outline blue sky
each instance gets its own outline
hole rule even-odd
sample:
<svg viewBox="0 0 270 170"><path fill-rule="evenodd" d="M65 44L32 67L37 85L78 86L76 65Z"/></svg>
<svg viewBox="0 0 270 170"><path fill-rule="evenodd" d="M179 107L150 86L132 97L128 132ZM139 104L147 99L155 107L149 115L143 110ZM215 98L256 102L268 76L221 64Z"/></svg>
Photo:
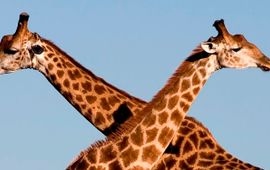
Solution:
<svg viewBox="0 0 270 170"><path fill-rule="evenodd" d="M242 0L236 1L231 0L223 1L197 1L193 0L185 1L155 1L151 0L125 1L91 1L83 0L71 3L63 0L55 1L13 1L1 2L0 29L0 36L13 33L16 28L19 14L24 11L30 13L29 27L31 31L39 33L43 37L51 40L75 59L91 70L97 75L120 88L136 96L148 101L164 84L177 67L199 43L217 34L212 25L214 20L223 18L230 32L244 34L247 39L257 45L266 55L270 56L270 18L269 2L265 0L257 1ZM39 72L32 70L24 70L12 74L0 76L0 118L0 161L1 169L22 170L45 170L49 169L53 170L64 169L79 152L95 141L105 137L91 125L72 107L65 100ZM224 148L234 155L243 160L266 169L270 169L270 137L269 133L270 127L270 99L270 73L265 73L257 69L238 70L224 69L216 73L211 77L188 113L204 123Z"/></svg>

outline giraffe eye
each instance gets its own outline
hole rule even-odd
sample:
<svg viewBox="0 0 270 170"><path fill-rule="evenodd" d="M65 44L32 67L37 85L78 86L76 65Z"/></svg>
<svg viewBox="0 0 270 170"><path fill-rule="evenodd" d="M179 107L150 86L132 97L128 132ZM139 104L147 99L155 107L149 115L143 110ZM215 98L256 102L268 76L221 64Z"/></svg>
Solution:
<svg viewBox="0 0 270 170"><path fill-rule="evenodd" d="M34 45L33 47L32 45L32 50L35 54L39 54L43 53L44 49L39 45Z"/></svg>
<svg viewBox="0 0 270 170"><path fill-rule="evenodd" d="M8 48L10 49L5 49L4 52L6 54L13 55L17 53L19 51L17 49L13 48Z"/></svg>
<svg viewBox="0 0 270 170"><path fill-rule="evenodd" d="M232 51L237 52L241 50L243 48L241 47L236 47L238 48L233 48Z"/></svg>

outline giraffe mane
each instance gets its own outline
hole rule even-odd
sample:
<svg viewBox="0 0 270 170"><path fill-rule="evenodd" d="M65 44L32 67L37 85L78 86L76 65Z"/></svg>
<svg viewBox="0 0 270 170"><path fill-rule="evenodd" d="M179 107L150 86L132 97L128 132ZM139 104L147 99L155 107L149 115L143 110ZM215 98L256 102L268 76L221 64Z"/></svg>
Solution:
<svg viewBox="0 0 270 170"><path fill-rule="evenodd" d="M214 138L212 134L207 127L204 126L203 123L195 119L194 117L186 116L185 119L190 120L192 122L196 123L196 126L198 126L205 131L206 131L206 132L211 138L213 140L216 142L217 142L215 138Z"/></svg>
<svg viewBox="0 0 270 170"><path fill-rule="evenodd" d="M114 86L106 81L102 78L97 76L91 71L85 67L77 61L74 59L64 51L56 45L51 41L46 39L42 39L42 41L43 41L54 49L55 49L61 54L65 56L77 66L75 67L78 67L82 69L84 71L89 75L94 78L103 83L104 85L109 87L116 91L117 91L123 94L129 98L132 99L134 99L141 103L146 103L145 101L136 97L131 95L125 91L120 89L115 86Z"/></svg>

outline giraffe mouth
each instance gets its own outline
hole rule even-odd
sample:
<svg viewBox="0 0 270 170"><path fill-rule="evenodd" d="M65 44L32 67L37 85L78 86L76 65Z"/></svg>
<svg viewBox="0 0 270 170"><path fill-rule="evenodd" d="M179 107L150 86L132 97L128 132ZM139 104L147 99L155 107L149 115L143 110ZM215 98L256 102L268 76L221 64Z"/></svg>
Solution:
<svg viewBox="0 0 270 170"><path fill-rule="evenodd" d="M260 59L257 60L257 67L258 67L263 71L270 71L270 60L267 56L263 55Z"/></svg>
<svg viewBox="0 0 270 170"><path fill-rule="evenodd" d="M261 70L266 72L269 71L270 71L270 68L269 67L262 64L257 64L257 65Z"/></svg>

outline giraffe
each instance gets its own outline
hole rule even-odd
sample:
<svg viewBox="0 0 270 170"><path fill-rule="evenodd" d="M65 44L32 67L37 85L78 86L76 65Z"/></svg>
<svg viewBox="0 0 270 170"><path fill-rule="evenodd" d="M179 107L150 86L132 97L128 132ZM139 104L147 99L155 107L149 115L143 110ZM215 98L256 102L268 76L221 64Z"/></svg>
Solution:
<svg viewBox="0 0 270 170"><path fill-rule="evenodd" d="M80 79L70 80L70 84L76 84L74 85L66 86L65 91L60 91L73 106L79 111L91 122L101 130L105 135L110 133L117 128L117 126L134 114L136 115L147 103L126 93L114 87L87 70L56 46L47 40L43 39L34 33L30 33L27 29L28 14L25 13L21 14L19 23L16 32L13 36L9 35L4 37L1 42L0 59L1 62L0 73L9 73L24 68L33 68L39 70L39 68L32 67L32 64L26 65L21 64L30 60L26 57L14 60L17 56L15 55L26 56L32 54L32 58L39 53L43 53L45 61L43 61L46 72L42 72L47 78L58 90L63 88L59 87L66 79L65 75L69 75L67 67L58 67L61 65L67 65L64 63L74 64L73 73L76 67L80 67L82 70L77 71L82 75ZM230 155L223 150L223 152L216 153L216 150L222 150L222 149L214 139L209 131L193 118L187 117L182 124L177 135L181 138L185 137L185 129L189 129L190 134L203 134L207 139L208 143L210 142L216 146L215 149L208 147L211 145L205 145L202 151L205 151L207 147L209 152L219 155ZM162 167L165 161L166 166L170 167L172 163L179 161L180 163L174 165L185 165L185 160L180 151L180 146L170 144L161 159ZM219 157L220 162L228 162L233 163L239 167L245 167L250 168L252 165L246 164L232 156L220 158L220 156ZM96 90L90 93L93 97L96 97L98 102L89 104L84 96L87 96L87 89L84 88L83 82L87 82L90 89L94 89ZM114 101L110 110L103 109L102 100L107 100L109 104L110 101ZM95 121L100 119L95 117L95 115L102 114L105 112L109 115L104 115L102 120L108 117L109 121ZM2 62L5 55L8 55L9 59L13 63L8 63ZM186 139L181 144L189 141L195 143L193 138L186 135ZM201 148L197 147L193 148L193 152L199 152ZM31 48L24 46L23 43L31 43ZM69 97L73 94L74 90L77 90L76 95L72 97ZM106 99L99 99L105 96L110 96ZM85 105L89 105L90 109L86 109ZM102 93L98 89L103 88ZM212 161L209 159L208 164ZM39 45L35 44L39 41ZM14 59L10 59L12 55ZM97 84L100 88L96 88ZM197 154L199 158L201 154Z"/></svg>
<svg viewBox="0 0 270 170"><path fill-rule="evenodd" d="M100 141L81 152L78 157L67 169L71 170L84 169L102 169L106 170L119 169L150 169L155 168L166 149L175 135L181 124L192 103L195 99L207 80L214 72L223 68L235 68L239 69L253 67L260 68L264 71L270 71L270 59L265 56L257 47L246 40L243 35L231 35L226 28L222 19L214 23L214 27L217 29L218 33L217 37L212 37L207 41L200 44L184 62L180 65L164 87L157 93L147 106L140 112L146 115L128 120L122 127L104 141ZM216 155L206 152L201 152L200 156L206 159L198 162L198 154L189 155L186 164L181 166L183 169L187 169L189 164L198 166L194 169L199 169L199 166L209 166L207 159L213 159L216 164L208 167L212 169L222 169L232 168L235 164L227 164L221 160L223 156L215 158ZM186 143L181 152L189 152L193 147L191 143ZM203 148L203 145L211 144L206 141L196 145ZM167 168L160 163L157 168ZM173 141L173 143L182 141L181 137L178 141ZM231 155L224 155L229 158ZM198 138L195 134L193 137Z"/></svg>

